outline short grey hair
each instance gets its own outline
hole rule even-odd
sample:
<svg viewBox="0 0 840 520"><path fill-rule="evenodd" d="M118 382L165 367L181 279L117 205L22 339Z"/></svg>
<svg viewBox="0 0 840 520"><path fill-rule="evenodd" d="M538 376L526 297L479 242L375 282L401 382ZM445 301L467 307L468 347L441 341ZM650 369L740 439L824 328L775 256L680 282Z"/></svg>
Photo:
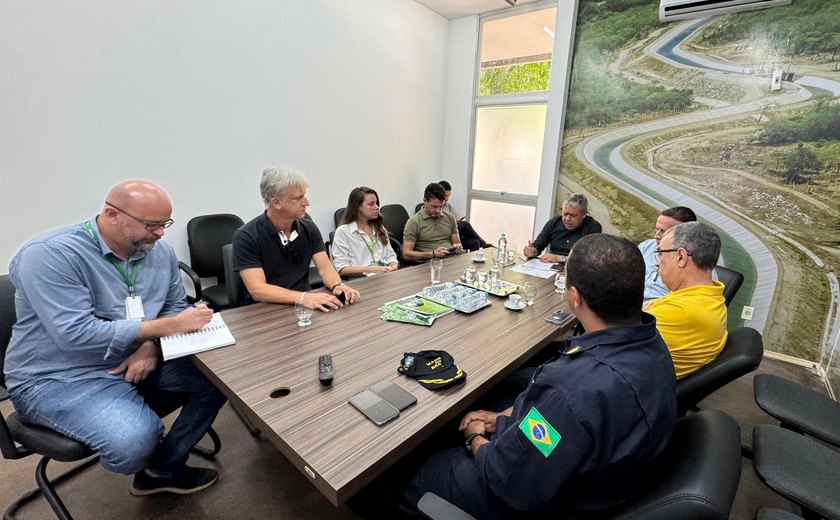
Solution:
<svg viewBox="0 0 840 520"><path fill-rule="evenodd" d="M297 186L306 191L309 187L308 181L304 175L295 169L288 167L271 167L263 170L260 185L260 190L263 201L268 206L272 198L283 196L286 190L292 187Z"/></svg>
<svg viewBox="0 0 840 520"><path fill-rule="evenodd" d="M712 270L717 263L721 247L721 241L717 232L709 225L699 222L687 222L676 225L665 233L673 235L673 248L683 248L690 253L694 264L701 270Z"/></svg>
<svg viewBox="0 0 840 520"><path fill-rule="evenodd" d="M580 208L581 212L585 214L588 213L588 200L585 195L581 194L573 194L563 201L563 206L570 205L577 206Z"/></svg>

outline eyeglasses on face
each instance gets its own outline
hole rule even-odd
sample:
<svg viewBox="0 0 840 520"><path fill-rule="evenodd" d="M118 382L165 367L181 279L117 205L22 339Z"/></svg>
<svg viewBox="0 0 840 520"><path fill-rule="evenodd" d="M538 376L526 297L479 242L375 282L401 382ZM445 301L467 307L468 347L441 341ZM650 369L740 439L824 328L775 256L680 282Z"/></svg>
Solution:
<svg viewBox="0 0 840 520"><path fill-rule="evenodd" d="M147 231L154 231L160 228L168 228L174 224L174 220L171 218L165 221L146 221L139 218L129 213L122 209L107 201L104 203L118 211L143 224Z"/></svg>
<svg viewBox="0 0 840 520"><path fill-rule="evenodd" d="M664 253L675 252L681 250L679 249L683 249L688 256L692 256L692 253L688 251L683 248L670 248L666 249L657 249L653 252L656 254L657 258L660 258Z"/></svg>

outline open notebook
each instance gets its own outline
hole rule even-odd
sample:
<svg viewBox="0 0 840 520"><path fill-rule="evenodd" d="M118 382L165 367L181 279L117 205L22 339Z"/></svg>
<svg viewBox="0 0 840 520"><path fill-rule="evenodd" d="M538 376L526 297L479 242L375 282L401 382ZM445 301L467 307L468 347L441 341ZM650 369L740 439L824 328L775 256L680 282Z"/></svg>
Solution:
<svg viewBox="0 0 840 520"><path fill-rule="evenodd" d="M230 331L219 313L214 313L212 320L200 330L192 333L177 334L160 338L164 361L233 344L235 341Z"/></svg>

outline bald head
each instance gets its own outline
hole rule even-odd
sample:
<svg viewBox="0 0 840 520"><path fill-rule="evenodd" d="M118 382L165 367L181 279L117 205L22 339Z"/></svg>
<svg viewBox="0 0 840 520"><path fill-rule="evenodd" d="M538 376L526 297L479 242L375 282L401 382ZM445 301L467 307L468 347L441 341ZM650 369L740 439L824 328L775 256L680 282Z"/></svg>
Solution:
<svg viewBox="0 0 840 520"><path fill-rule="evenodd" d="M128 180L120 183L113 187L105 198L107 202L120 207L127 211L131 212L135 206L164 206L170 214L172 206L168 196L162 188L156 184L145 180Z"/></svg>
<svg viewBox="0 0 840 520"><path fill-rule="evenodd" d="M107 244L119 257L126 258L140 250L149 250L164 234L164 230L171 222L172 204L166 192L157 184L144 180L127 180L116 185L108 193L103 210L96 222Z"/></svg>

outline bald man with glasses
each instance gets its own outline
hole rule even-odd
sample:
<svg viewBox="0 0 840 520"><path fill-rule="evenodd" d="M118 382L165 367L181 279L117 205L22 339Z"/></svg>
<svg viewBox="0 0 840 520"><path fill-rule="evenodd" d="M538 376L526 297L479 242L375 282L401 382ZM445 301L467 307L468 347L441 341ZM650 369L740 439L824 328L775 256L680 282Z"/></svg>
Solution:
<svg viewBox="0 0 840 520"><path fill-rule="evenodd" d="M27 422L43 425L86 443L99 453L102 466L109 471L135 475L130 492L137 496L162 492L193 493L211 485L219 478L215 469L186 466L190 450L208 430L226 398L186 357L163 362L158 339L164 336L198 330L212 319L212 311L204 305L188 306L175 253L169 245L160 240L171 223L172 204L162 188L145 180L131 180L120 183L109 192L101 212L89 220L42 234L25 244L11 260L9 274L16 291L16 318L5 360L6 382L13 406ZM165 438L162 421L146 404L141 394L155 388L189 395L186 403Z"/></svg>

